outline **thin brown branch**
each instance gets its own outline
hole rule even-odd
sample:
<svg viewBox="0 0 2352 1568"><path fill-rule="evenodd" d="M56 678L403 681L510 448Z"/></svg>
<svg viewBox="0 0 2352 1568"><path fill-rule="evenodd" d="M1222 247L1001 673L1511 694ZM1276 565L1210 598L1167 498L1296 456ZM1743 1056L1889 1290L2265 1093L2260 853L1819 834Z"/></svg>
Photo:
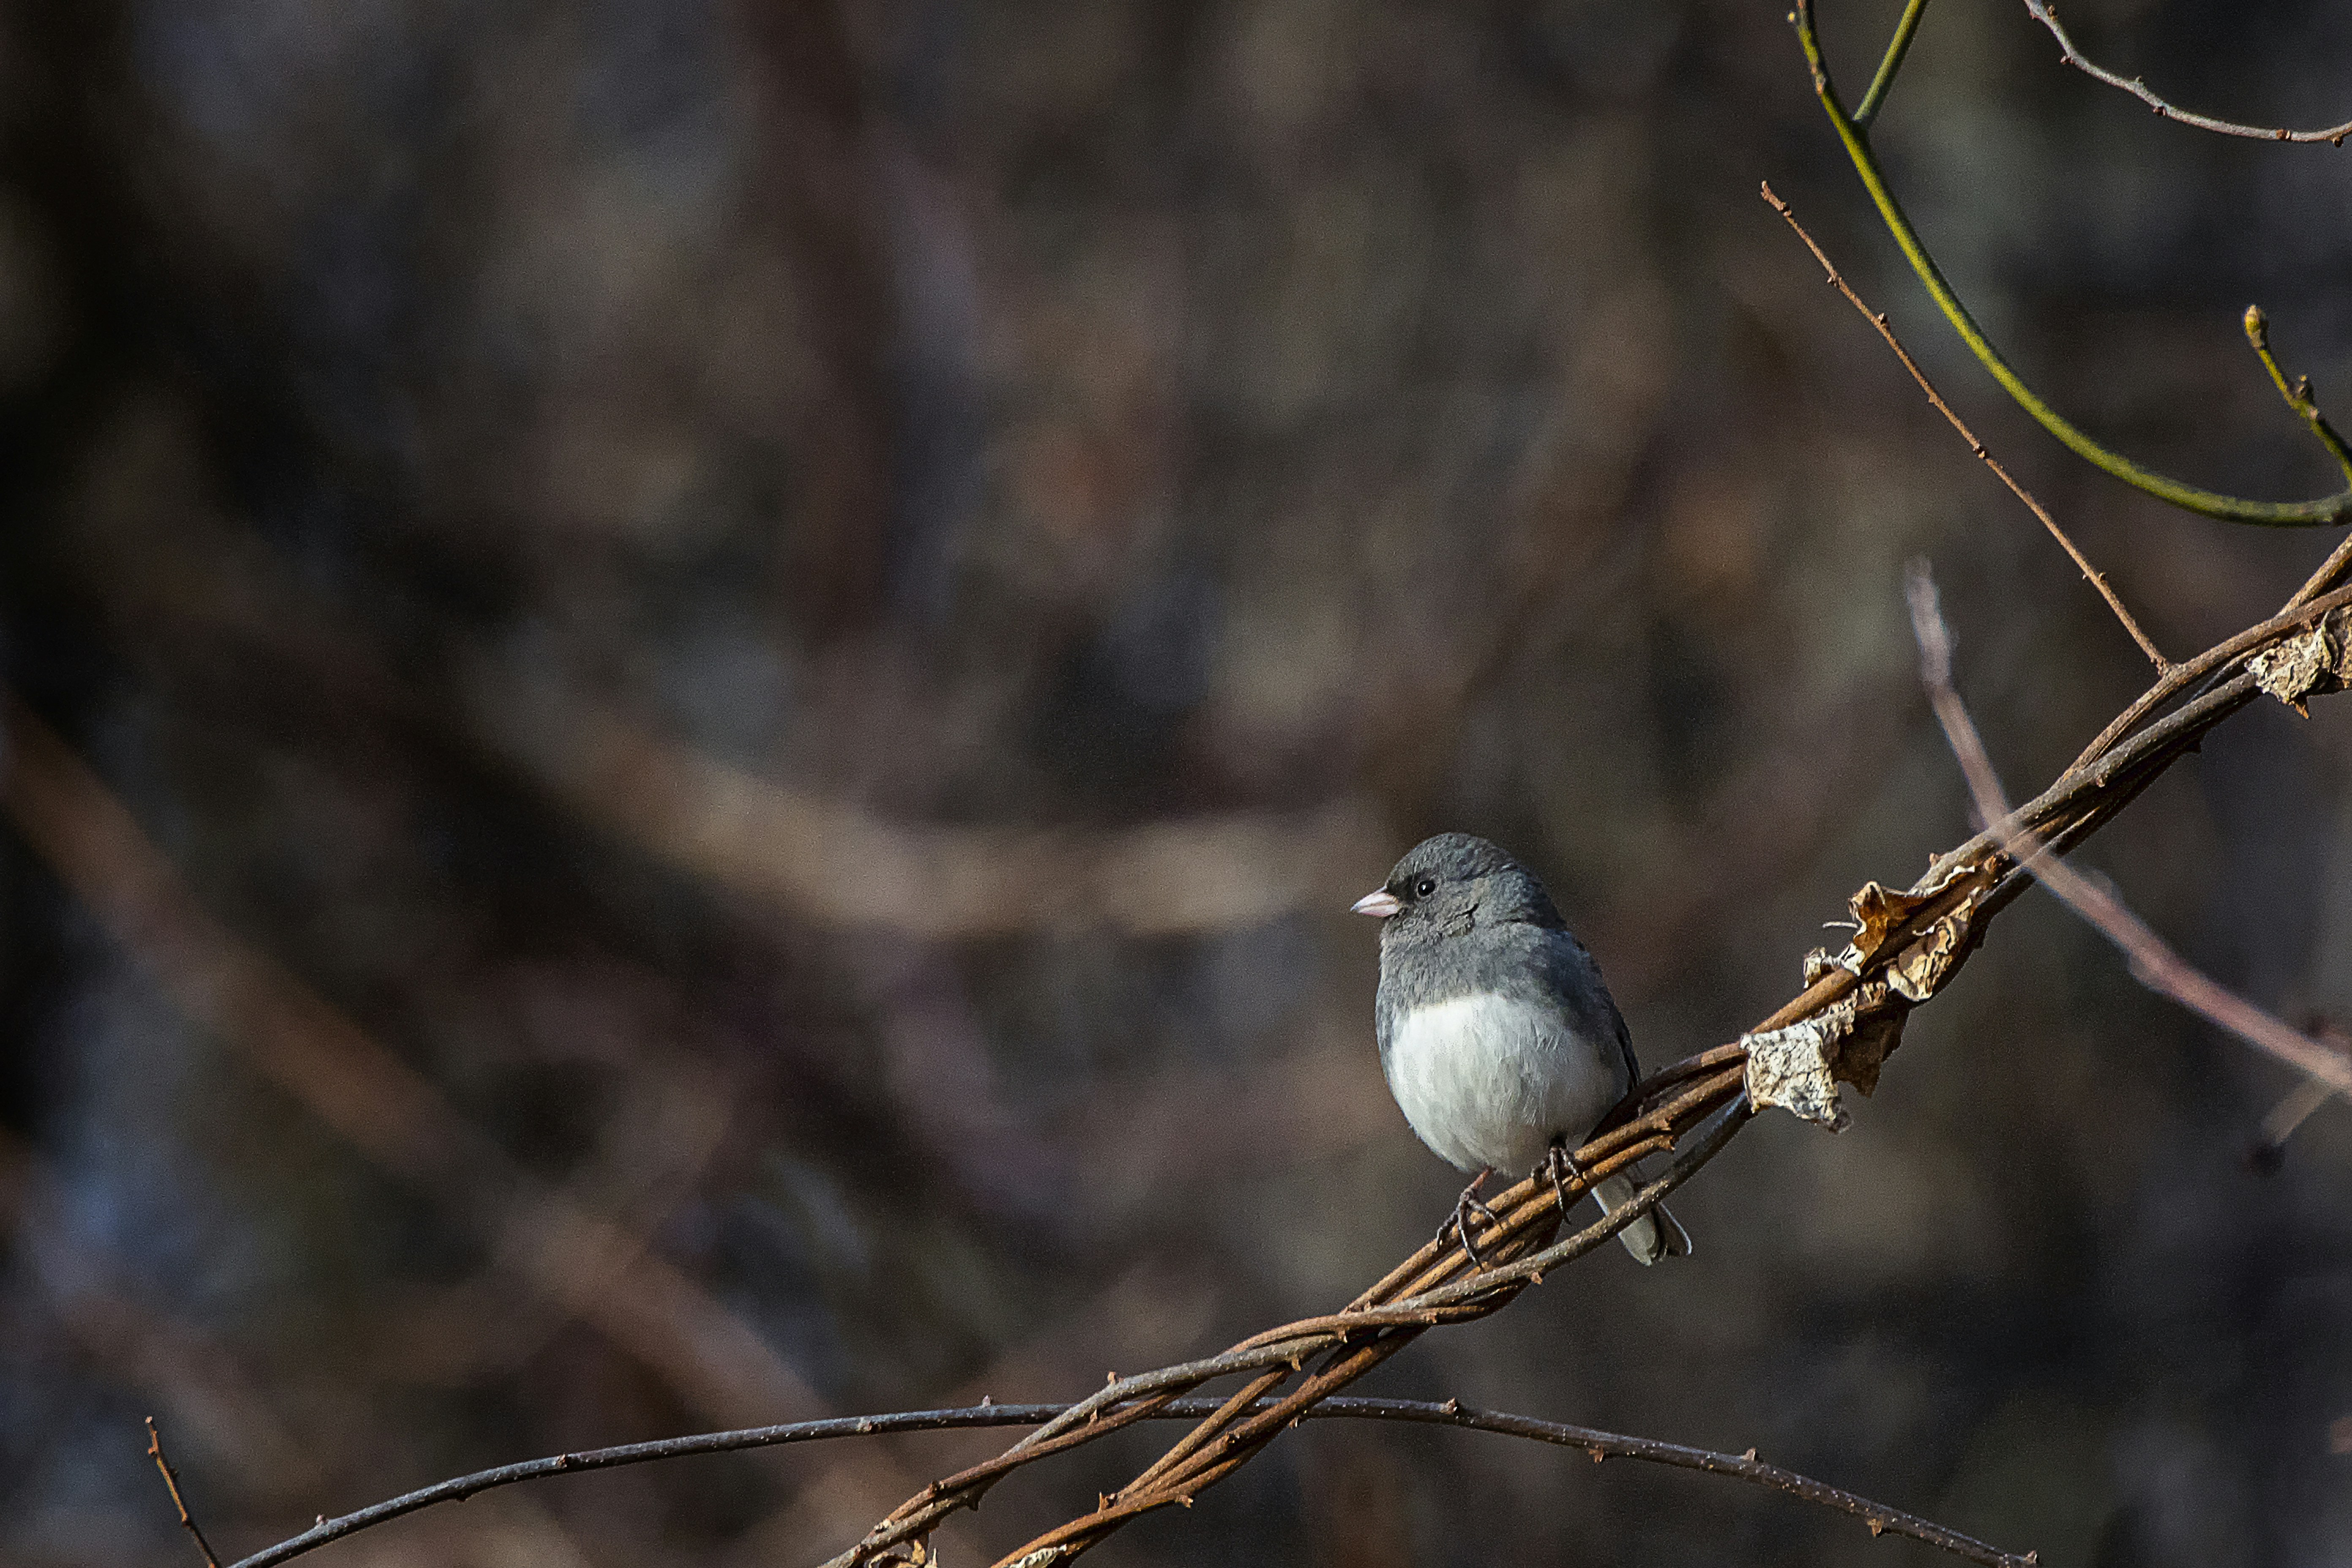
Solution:
<svg viewBox="0 0 2352 1568"><path fill-rule="evenodd" d="M222 1568L219 1561L186 1504L175 1471L164 1452L154 1418L151 1415L145 1418L145 1425L150 1436L149 1456L154 1462L163 1479L178 1514L180 1523L193 1537L209 1568Z"/></svg>
<svg viewBox="0 0 2352 1568"><path fill-rule="evenodd" d="M2352 1091L2352 1060L2231 992L2185 962L2110 890L2074 869L2012 815L1973 721L1952 683L1949 635L1941 616L1934 583L1924 563L1914 563L1906 586L1914 628L1921 650L1922 680L1969 788L1977 811L2017 863L2124 952L2135 978L2215 1025L2338 1091Z"/></svg>
<svg viewBox="0 0 2352 1568"><path fill-rule="evenodd" d="M2082 53L2058 18L2053 0L2024 0L2026 10L2050 31L2061 46L2063 63L2139 100L2159 116L2190 127L2227 136L2283 142L2341 144L2352 132L2352 121L2312 131L2241 124L2181 109L2158 95L2139 78L2125 78L2095 63Z"/></svg>
<svg viewBox="0 0 2352 1568"><path fill-rule="evenodd" d="M2315 1078L2305 1078L2287 1092L2264 1118L2251 1154L2258 1168L2272 1169L2284 1155L2286 1144L2305 1121L2337 1092L2328 1084Z"/></svg>
<svg viewBox="0 0 2352 1568"><path fill-rule="evenodd" d="M1252 1394L1269 1394L1313 1356L1328 1357L1275 1411L1244 1419L1232 1405L1097 1510L1034 1540L1003 1564L1066 1560L1150 1509L1184 1504L1257 1452L1293 1415L1347 1384L1429 1327L1476 1319L1501 1307L1551 1268L1582 1255L1656 1202L1724 1145L1748 1117L1744 1046L1706 1053L1712 1070L1695 1073L1693 1062L1662 1071L1576 1155L1590 1182L1696 1134L1673 1167L1625 1205L1578 1235L1527 1253L1533 1237L1557 1222L1559 1206L1549 1186L1525 1181L1496 1201L1503 1226L1489 1241L1497 1267L1470 1269L1458 1248L1429 1244L1339 1314L1283 1326L1213 1359L1121 1381L1026 1443L918 1495L827 1568L846 1568L924 1534L955 1508L974 1505L988 1486L1030 1458L1024 1447L1081 1442L1114 1403L1143 1394L1186 1392L1213 1377L1238 1372L1266 1373ZM1990 868L1922 893L1879 927L1872 954L1832 970L1756 1027L1766 1032L1848 1005L1841 1028L1852 1026L1863 1008L1885 1017L1887 985L1871 976L1917 942L1934 944L1938 922L1962 919L1990 885ZM1931 990L1958 967L1957 958L1930 984Z"/></svg>
<svg viewBox="0 0 2352 1568"><path fill-rule="evenodd" d="M1184 1503L1244 1461L1315 1403L1339 1391L1431 1327L1476 1319L1501 1308L1549 1269L1587 1253L1655 1204L1717 1152L1747 1120L1738 1067L1674 1093L1668 1100L1579 1153L1583 1174L1571 1192L1624 1168L1672 1138L1698 1133L1669 1169L1603 1219L1549 1247L1538 1246L1558 1222L1558 1201L1549 1182L1523 1181L1493 1203L1502 1226L1483 1246L1497 1267L1472 1270L1458 1247L1430 1244L1344 1310L1269 1330L1213 1357L1117 1380L994 1458L935 1482L914 1496L828 1566L846 1568L928 1534L958 1508L975 1507L989 1489L1014 1469L1150 1414L1137 1402L1184 1394L1214 1378L1238 1373L1277 1373L1257 1379L1252 1395L1270 1395L1293 1374L1304 1376L1299 1386L1261 1415L1234 1399L1098 1510L1043 1537L1008 1561L1048 1548L1071 1558L1142 1513Z"/></svg>
<svg viewBox="0 0 2352 1568"><path fill-rule="evenodd" d="M1591 1429L1444 1404L1353 1398L1324 1402L1311 1415L1379 1418L1454 1426L1521 1436L1584 1449L1595 1464L1611 1458L1626 1458L1744 1479L1863 1519L1874 1534L1896 1534L1916 1540L1969 1561L2009 1568L2032 1568L2039 1553L2012 1554L1935 1522L1891 1510L1758 1459L1753 1449L1737 1457L1648 1439L1629 1438Z"/></svg>
<svg viewBox="0 0 2352 1568"><path fill-rule="evenodd" d="M2347 539L2287 609L2215 645L2192 658L2169 666L2156 683L2118 714L2069 766L2068 778L2102 758L2147 715L2206 676L2307 626L2335 609L2352 604L2352 585L2308 596L2310 586L2329 580L2344 563L2352 563L2352 539Z"/></svg>
<svg viewBox="0 0 2352 1568"><path fill-rule="evenodd" d="M2352 568L2352 533L2347 533L2288 602L2290 607L2300 606L2339 584L2347 570Z"/></svg>
<svg viewBox="0 0 2352 1568"><path fill-rule="evenodd" d="M2104 574L2097 571L2044 507L2005 468L1946 401L1891 328L1887 314L1874 310L1857 295L1821 246L1798 220L1791 207L1774 194L1768 182L1761 185L1762 197L1781 216L1823 268L1827 281L1874 326L1933 406L1968 444L1971 451L2047 529L2161 675L2170 664L2119 598Z"/></svg>
<svg viewBox="0 0 2352 1568"><path fill-rule="evenodd" d="M247 1557L234 1568L270 1568L345 1537L439 1503L463 1500L482 1491L548 1477L701 1455L879 1434L1045 1425L1070 1414L1070 1405L995 1405L821 1420L705 1434L572 1453L502 1466L448 1479L320 1523L300 1534ZM1378 1420L1443 1426L1529 1439L1582 1450L1595 1462L1623 1458L1740 1479L1861 1519L1873 1531L1908 1537L1990 1568L2030 1568L2036 1554L2013 1555L1954 1530L1746 1455L1731 1455L1683 1445L1446 1403L1338 1396L1298 1413L1303 1418ZM1143 1419L1195 1419L1220 1414L1233 1402L1197 1397L1154 1402ZM1277 1412L1272 1400L1246 1402L1238 1414L1263 1418Z"/></svg>

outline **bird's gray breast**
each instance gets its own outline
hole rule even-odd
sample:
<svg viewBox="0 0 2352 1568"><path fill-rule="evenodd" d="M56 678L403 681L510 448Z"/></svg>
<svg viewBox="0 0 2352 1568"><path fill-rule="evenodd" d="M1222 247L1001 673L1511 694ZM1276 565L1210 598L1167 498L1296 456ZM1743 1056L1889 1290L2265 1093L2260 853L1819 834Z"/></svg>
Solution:
<svg viewBox="0 0 2352 1568"><path fill-rule="evenodd" d="M1627 1078L1617 1037L1579 1025L1563 1009L1539 999L1479 989L1443 999L1400 1004L1387 1020L1381 1061L1392 1093L1417 1134L1439 1155L1465 1172L1488 1167L1517 1176L1534 1169L1555 1136L1577 1143L1624 1091Z"/></svg>

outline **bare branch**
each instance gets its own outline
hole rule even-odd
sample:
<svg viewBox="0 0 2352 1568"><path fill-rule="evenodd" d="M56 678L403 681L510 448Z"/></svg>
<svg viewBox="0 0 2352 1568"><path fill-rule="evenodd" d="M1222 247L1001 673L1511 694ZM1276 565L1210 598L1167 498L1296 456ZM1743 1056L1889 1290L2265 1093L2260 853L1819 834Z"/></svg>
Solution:
<svg viewBox="0 0 2352 1568"><path fill-rule="evenodd" d="M1540 1247L1559 1220L1559 1204L1549 1182L1523 1181L1493 1202L1502 1226L1483 1248L1497 1266L1473 1271L1457 1247L1430 1243L1342 1311L1268 1330L1220 1355L1116 1381L995 1458L932 1483L827 1565L845 1568L925 1535L958 1508L976 1506L988 1489L1016 1468L1098 1437L1218 1376L1242 1372L1261 1373L1103 1507L1032 1542L1007 1562L1051 1550L1058 1560L1076 1555L1145 1512L1182 1505L1251 1458L1295 1420L1434 1326L1475 1320L1500 1309L1551 1268L1588 1253L1647 1210L1720 1151L1748 1117L1736 1063L1681 1089L1654 1110L1588 1142L1577 1154L1581 1175L1569 1184L1575 1193L1702 1126L1691 1147L1632 1200L1570 1237ZM1255 1403L1294 1375L1304 1374L1298 1389L1260 1411Z"/></svg>
<svg viewBox="0 0 2352 1568"><path fill-rule="evenodd" d="M2061 47L2063 62L2096 79L2138 99L2160 117L2198 129L2229 136L2283 142L2315 143L2323 142L2340 146L2347 135L2352 135L2352 121L2326 128L2302 131L2241 124L2183 110L2158 95L2139 78L2126 79L2096 64L2082 54L2059 19L2053 0L2023 0L2028 12L2052 33Z"/></svg>
<svg viewBox="0 0 2352 1568"><path fill-rule="evenodd" d="M240 1561L234 1568L268 1568L366 1529L439 1503L462 1500L485 1490L548 1477L701 1455L887 1433L1045 1425L1066 1415L1073 1407L1048 1404L993 1405L822 1420L713 1433L572 1453L502 1466L445 1480L332 1520ZM1583 1450L1595 1461L1627 1458L1738 1479L1862 1519L1874 1532L1903 1535L1991 1568L2028 1568L2036 1556L2011 1554L1956 1531L1746 1455L1729 1454L1444 1402L1340 1397L1325 1400L1302 1415L1307 1419L1369 1419L1444 1426L1526 1438ZM1196 1396L1154 1404L1144 1419L1193 1419L1215 1414L1229 1402ZM1244 1413L1260 1416L1273 1412L1274 1401L1257 1401Z"/></svg>
<svg viewBox="0 0 2352 1568"><path fill-rule="evenodd" d="M2127 484L2180 508L2221 520L2267 526L2294 527L2333 525L2352 517L2352 484L2330 496L2300 502L2261 501L2205 489L2153 471L2099 443L2037 395L1990 339L1945 278L1894 194L1867 140L1866 131L1845 109L1830 75L1816 28L1813 0L1795 0L1790 14L1819 100L1882 220L1948 321L2011 397L2052 436L2084 459Z"/></svg>
<svg viewBox="0 0 2352 1568"><path fill-rule="evenodd" d="M1978 813L2018 864L2124 952L2135 979L2338 1092L2352 1091L2352 1060L2228 990L2186 963L2110 890L2074 869L2011 814L1976 728L1951 681L1950 644L1932 578L1924 563L1914 563L1906 586L1914 628L1922 654L1922 680L1965 777Z"/></svg>
<svg viewBox="0 0 2352 1568"><path fill-rule="evenodd" d="M2331 1086L2315 1078L2305 1078L2287 1092L2264 1118L2249 1155L2257 1169L2273 1171L2283 1158L2286 1144L2304 1121L2336 1093ZM2343 1037L2323 1030L2322 1036L2339 1051L2347 1048Z"/></svg>
<svg viewBox="0 0 2352 1568"><path fill-rule="evenodd" d="M1034 1454L1013 1452L926 1490L829 1566L847 1568L922 1533L1020 1462L1079 1443L1129 1417L1108 1406L1139 1393L1176 1394L1227 1372L1262 1374L1203 1430L1099 1510L1039 1539L1008 1563L1050 1550L1058 1563L1148 1509L1182 1503L1254 1456L1288 1416L1391 1355L1412 1332L1490 1311L1544 1270L1586 1247L1592 1231L1486 1274L1433 1288L1460 1258L1435 1260L1426 1247L1343 1313L1278 1329L1221 1357L1128 1381L1073 1411L1071 1426L1037 1434ZM2000 833L1990 830L1937 860L1908 894L1864 889L1874 910L1868 933L1753 1033L1843 1015L1844 1039L1898 1026L1904 1011L1938 991L1980 939L1984 922L2030 884ZM2064 774L2018 816L2040 844L2063 849L2086 839L2257 692L2252 674L2239 672ZM1745 1049L1731 1046L1699 1059L1727 1064L1700 1071L1696 1060L1643 1087L1653 1105L1674 1074L1679 1107L1711 1108L1745 1076ZM1671 1142L1685 1122L1660 1105L1588 1144L1579 1163L1609 1156L1601 1174ZM2282 638L2292 624L2326 612L2316 599L2189 662L2202 671L2219 670L2235 655ZM1550 1223L1554 1204L1525 1182L1504 1196L1506 1245L1517 1246L1528 1226ZM1245 1405L1286 1380L1277 1366L1300 1373L1309 1354L1328 1358L1268 1417L1243 1419ZM1859 1063L1839 1058L1838 1072L1876 1074L1876 1059L1866 1052ZM1371 1343L1349 1347L1349 1330L1372 1328ZM1892 1047L1891 1035L1879 1035L1876 1055Z"/></svg>
<svg viewBox="0 0 2352 1568"><path fill-rule="evenodd" d="M1828 281L1874 326L1934 406L1968 444L1971 451L2044 525L2161 674L2170 665L2126 608L2104 574L2095 569L2050 513L2011 474L1949 405L1893 331L1885 312L1874 312L1850 286L1819 244L1801 224L1790 205L1778 197L1767 181L1760 189L1764 199L1789 225L1824 268Z"/></svg>
<svg viewBox="0 0 2352 1568"><path fill-rule="evenodd" d="M193 1536L202 1553L208 1568L222 1568L219 1561L185 1503L177 1477L163 1450L155 1421L151 1415L144 1420L150 1437L149 1457L153 1460L166 1485L183 1527Z"/></svg>
<svg viewBox="0 0 2352 1568"><path fill-rule="evenodd" d="M2200 679L2296 631L2305 628L2334 610L2352 604L2352 587L2343 587L2311 597L2311 585L2327 581L2352 559L2352 539L2347 539L2284 612L2223 640L2192 658L2168 667L2158 681L2110 721L2069 767L2068 779L2106 754L2147 715Z"/></svg>

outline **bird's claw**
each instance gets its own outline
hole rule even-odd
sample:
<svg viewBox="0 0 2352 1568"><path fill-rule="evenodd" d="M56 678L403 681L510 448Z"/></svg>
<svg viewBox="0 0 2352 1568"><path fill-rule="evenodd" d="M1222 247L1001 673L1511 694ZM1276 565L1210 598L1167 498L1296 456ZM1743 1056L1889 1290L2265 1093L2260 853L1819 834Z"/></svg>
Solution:
<svg viewBox="0 0 2352 1568"><path fill-rule="evenodd" d="M1443 1244L1450 1232L1458 1237L1463 1249L1476 1269L1485 1270L1488 1266L1473 1237L1470 1221L1472 1212L1480 1215L1497 1233L1503 1228L1500 1217L1479 1195L1484 1181L1491 1174L1491 1170L1480 1172L1462 1193L1453 1212L1438 1229L1436 1239Z"/></svg>
<svg viewBox="0 0 2352 1568"><path fill-rule="evenodd" d="M1555 1188L1561 1221L1565 1223L1571 1205L1568 1183L1573 1178L1580 1186L1588 1185L1584 1173L1562 1142L1555 1141L1549 1147L1540 1172L1549 1177Z"/></svg>

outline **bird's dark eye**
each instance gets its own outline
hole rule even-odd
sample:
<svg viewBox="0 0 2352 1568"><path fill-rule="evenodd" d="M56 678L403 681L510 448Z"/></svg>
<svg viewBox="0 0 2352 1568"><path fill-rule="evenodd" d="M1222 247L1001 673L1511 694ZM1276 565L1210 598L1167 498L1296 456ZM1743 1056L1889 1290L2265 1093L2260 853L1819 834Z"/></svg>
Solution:
<svg viewBox="0 0 2352 1568"><path fill-rule="evenodd" d="M1414 896L1418 898L1425 898L1435 891L1436 882L1433 877L1423 876L1415 882L1413 889Z"/></svg>

